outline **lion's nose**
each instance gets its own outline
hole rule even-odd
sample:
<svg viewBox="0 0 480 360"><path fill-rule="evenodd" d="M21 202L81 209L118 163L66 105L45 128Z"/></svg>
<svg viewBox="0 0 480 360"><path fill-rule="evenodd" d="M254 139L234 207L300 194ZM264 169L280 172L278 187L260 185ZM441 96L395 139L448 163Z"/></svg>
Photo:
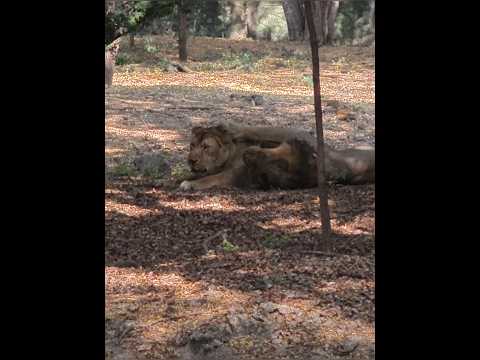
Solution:
<svg viewBox="0 0 480 360"><path fill-rule="evenodd" d="M197 160L195 159L188 159L188 163L191 167L195 165L197 162Z"/></svg>

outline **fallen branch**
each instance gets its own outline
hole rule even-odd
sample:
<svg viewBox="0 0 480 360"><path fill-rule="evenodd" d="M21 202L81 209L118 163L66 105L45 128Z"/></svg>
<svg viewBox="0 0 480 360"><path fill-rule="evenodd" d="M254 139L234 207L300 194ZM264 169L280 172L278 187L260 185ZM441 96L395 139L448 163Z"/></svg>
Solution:
<svg viewBox="0 0 480 360"><path fill-rule="evenodd" d="M178 109L185 110L219 110L221 109L210 106L166 106L161 109L149 109L146 111L151 112L163 112L166 110L171 110L169 109L176 110L180 110Z"/></svg>
<svg viewBox="0 0 480 360"><path fill-rule="evenodd" d="M300 251L301 254L309 254L323 256L334 257L338 254L322 251L317 251L313 250L311 251Z"/></svg>

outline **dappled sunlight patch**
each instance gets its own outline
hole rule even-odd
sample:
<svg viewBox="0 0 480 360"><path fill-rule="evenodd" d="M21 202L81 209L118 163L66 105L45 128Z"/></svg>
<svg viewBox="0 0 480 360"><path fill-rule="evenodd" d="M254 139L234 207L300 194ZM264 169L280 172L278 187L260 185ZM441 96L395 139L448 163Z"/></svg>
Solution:
<svg viewBox="0 0 480 360"><path fill-rule="evenodd" d="M159 342L165 344L173 338L181 328L193 328L210 319L226 314L232 306L240 306L250 300L250 296L238 291L210 285L202 281L193 282L186 279L181 275L173 271L167 272L151 271L129 268L106 267L105 271L106 283L106 307L107 317L116 314L135 316L138 334L142 337L142 343Z"/></svg>
<svg viewBox="0 0 480 360"><path fill-rule="evenodd" d="M117 156L121 155L125 153L125 150L120 148L110 147L106 147L105 150L105 154L108 156Z"/></svg>
<svg viewBox="0 0 480 360"><path fill-rule="evenodd" d="M116 86L141 87L162 86L166 87L179 86L188 86L194 88L221 88L233 91L242 91L276 95L312 96L312 88L303 78L302 73L289 70L273 70L267 74L259 73L242 73L235 70L228 71L183 73L173 73L155 72L140 69L133 72L121 72L114 75L114 82ZM321 75L322 95L347 101L359 101L369 103L374 102L374 86L370 74L352 72L335 76L331 74Z"/></svg>
<svg viewBox="0 0 480 360"><path fill-rule="evenodd" d="M147 131L141 130L137 130L110 126L105 130L107 135L121 137L131 139L133 138L147 140L155 140L160 142L170 141L174 141L179 140L184 138L177 132L172 130L168 130L150 129Z"/></svg>
<svg viewBox="0 0 480 360"><path fill-rule="evenodd" d="M259 227L266 230L281 230L287 233L294 233L307 230L316 229L320 228L321 222L319 221L312 222L311 219L307 220L302 220L295 216L288 217L282 216L275 219L273 219L267 222L259 223L258 224Z"/></svg>
<svg viewBox="0 0 480 360"><path fill-rule="evenodd" d="M164 200L159 200L159 204L164 207L166 207L178 210L189 210L202 211L223 212L227 213L231 212L235 212L247 210L247 208L243 206L239 205L230 199L226 197L216 197L214 196L210 198L210 201L198 201L198 199L184 199L172 201Z"/></svg>
<svg viewBox="0 0 480 360"><path fill-rule="evenodd" d="M155 213L152 209L146 209L140 206L133 205L115 201L107 198L105 201L105 211L115 213L126 215L130 217L139 217Z"/></svg>

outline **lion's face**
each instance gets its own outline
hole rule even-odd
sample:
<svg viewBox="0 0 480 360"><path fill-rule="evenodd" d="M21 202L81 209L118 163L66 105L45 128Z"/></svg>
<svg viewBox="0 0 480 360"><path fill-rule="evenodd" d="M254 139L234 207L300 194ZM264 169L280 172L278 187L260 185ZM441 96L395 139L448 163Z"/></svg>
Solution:
<svg viewBox="0 0 480 360"><path fill-rule="evenodd" d="M230 157L232 144L231 139L224 128L221 126L218 126L209 128L195 127L192 130L192 136L188 158L188 162L190 167L193 172L205 174L214 174L221 171Z"/></svg>

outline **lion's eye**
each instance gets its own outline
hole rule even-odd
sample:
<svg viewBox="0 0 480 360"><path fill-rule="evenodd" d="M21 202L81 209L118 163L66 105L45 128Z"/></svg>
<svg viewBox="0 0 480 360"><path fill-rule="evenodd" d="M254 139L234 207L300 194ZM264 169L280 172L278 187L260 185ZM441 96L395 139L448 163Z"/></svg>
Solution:
<svg viewBox="0 0 480 360"><path fill-rule="evenodd" d="M206 149L210 148L209 147L209 145L207 144L203 144L203 148Z"/></svg>

